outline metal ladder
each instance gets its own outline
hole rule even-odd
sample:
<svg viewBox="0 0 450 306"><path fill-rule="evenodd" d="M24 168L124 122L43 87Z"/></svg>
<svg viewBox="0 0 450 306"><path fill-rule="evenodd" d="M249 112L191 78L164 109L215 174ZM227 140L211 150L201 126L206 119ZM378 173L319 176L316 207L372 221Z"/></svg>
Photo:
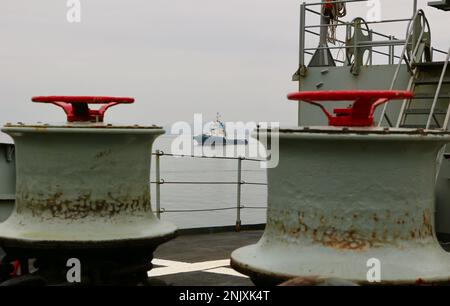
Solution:
<svg viewBox="0 0 450 306"><path fill-rule="evenodd" d="M396 127L434 129L440 129L447 130L450 117L450 92L446 93L441 93L443 84L450 84L450 77L446 77L447 68L450 57L450 50L449 48L445 62L441 62L421 63L416 65L410 80L408 89L416 93L414 98L403 102L397 122ZM408 124L408 120L410 116L421 116L422 118L426 116L426 120L420 123L416 121L414 124ZM420 93L420 89L426 86L432 86L435 85L435 92L430 94L429 92ZM441 66L443 67L439 77L433 76L432 71ZM424 101L433 99L431 106ZM422 107L414 106L422 100ZM443 100L446 101L442 103L438 109L438 103Z"/></svg>
<svg viewBox="0 0 450 306"><path fill-rule="evenodd" d="M409 22L404 46L390 87L390 91L394 89L399 77L403 60L407 66L408 70L411 75L407 90L411 90L414 85L414 81L417 76L417 67L416 63L421 63L424 55L427 59L431 60L431 54L427 51L429 51L427 43L429 43L430 37L430 30L428 21L423 10L417 10ZM388 104L385 104L382 109L378 125L378 127L382 127L385 120L391 128L394 126L388 116L387 111ZM402 105L400 116L402 116L409 101L405 100ZM399 121L397 120L397 126Z"/></svg>

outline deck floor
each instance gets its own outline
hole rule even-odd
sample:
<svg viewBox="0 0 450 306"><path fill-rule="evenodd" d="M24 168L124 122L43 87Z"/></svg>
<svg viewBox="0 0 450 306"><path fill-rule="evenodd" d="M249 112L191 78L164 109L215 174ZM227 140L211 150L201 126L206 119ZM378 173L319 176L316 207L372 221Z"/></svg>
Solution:
<svg viewBox="0 0 450 306"><path fill-rule="evenodd" d="M252 286L253 284L249 278L234 271L229 265L229 259L232 251L243 246L256 243L262 235L263 231L258 230L254 231L230 232L221 233L180 236L169 242L162 245L156 250L153 261L154 267L148 274L154 284L178 286Z"/></svg>
<svg viewBox="0 0 450 306"><path fill-rule="evenodd" d="M154 285L169 286L254 286L249 278L233 270L229 265L229 259L232 252L237 249L244 246L256 243L263 234L263 230L247 230L239 232L227 232L217 233L181 235L174 239L160 246L154 254L153 264L154 268L148 272L150 283ZM442 247L447 251L450 251L450 243L442 243ZM0 259L4 254L0 248Z"/></svg>
<svg viewBox="0 0 450 306"><path fill-rule="evenodd" d="M216 233L212 234L182 235L171 241L160 246L154 254L155 258L153 261L155 267L148 273L153 283L157 285L182 286L254 286L249 278L233 270L229 265L229 259L232 251L240 247L256 243L264 232L261 230L249 230L251 231ZM447 251L450 251L450 243L442 243L442 247Z"/></svg>

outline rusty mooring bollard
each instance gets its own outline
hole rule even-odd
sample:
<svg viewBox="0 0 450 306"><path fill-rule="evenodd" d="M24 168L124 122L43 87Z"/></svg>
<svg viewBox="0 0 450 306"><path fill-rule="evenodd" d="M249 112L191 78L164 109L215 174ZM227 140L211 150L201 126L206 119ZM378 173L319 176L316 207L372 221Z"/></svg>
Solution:
<svg viewBox="0 0 450 306"><path fill-rule="evenodd" d="M392 284L445 283L450 280L450 255L441 248L435 236L434 223L434 191L438 151L450 141L450 134L446 132L409 129L385 129L372 127L375 107L387 102L387 98L405 98L411 94L399 92L327 92L321 93L302 93L289 96L294 99L316 100L357 100L353 108L335 110L336 117L328 114L332 127L315 127L280 130L280 162L278 168L268 169L268 202L267 223L263 237L258 243L234 251L231 256L231 266L240 272L249 275L256 284L278 284L294 278L308 279L317 275L325 278L342 279L358 284Z"/></svg>
<svg viewBox="0 0 450 306"><path fill-rule="evenodd" d="M67 116L68 123L60 125L38 124L34 125L10 124L1 129L15 140L16 148L17 171L16 208L9 219L0 225L0 244L10 258L26 259L37 258L38 274L51 284L66 282L67 259L77 258L81 265L81 284L130 284L145 283L155 247L174 237L176 227L170 223L158 221L151 209L149 184L152 143L160 135L164 133L163 129L155 126L116 126L102 123L104 114L109 107L122 103L132 103L135 99L104 97L35 97L32 101L52 103L63 108ZM101 104L98 110L90 110L88 104Z"/></svg>

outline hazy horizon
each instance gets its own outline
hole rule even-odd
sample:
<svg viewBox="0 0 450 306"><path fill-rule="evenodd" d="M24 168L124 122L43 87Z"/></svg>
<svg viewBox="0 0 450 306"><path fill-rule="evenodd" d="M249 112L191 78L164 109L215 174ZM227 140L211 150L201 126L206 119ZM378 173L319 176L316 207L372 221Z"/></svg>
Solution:
<svg viewBox="0 0 450 306"><path fill-rule="evenodd" d="M216 112L220 112L224 121L276 121L288 126L297 125L297 104L286 100L286 93L296 90L298 84L290 80L298 66L299 1L295 0L231 0L227 1L209 0L128 0L81 0L81 23L69 23L66 18L68 9L66 1L57 0L35 1L16 0L0 2L0 35L4 43L0 53L0 81L3 101L0 122L60 122L64 120L63 112L53 106L30 103L30 97L37 95L90 95L131 96L136 98L136 104L116 107L107 112L107 122L168 125L177 121L192 122L194 113L202 113L205 121L214 120ZM433 46L446 50L450 44L448 29L448 13L425 7L432 28ZM412 0L382 1L382 19L399 18L410 18L412 14ZM347 21L358 15L365 16L369 8L363 3L349 5ZM405 24L386 27L385 32L404 38ZM427 1L419 1L420 6L424 7ZM307 44L314 45L316 41L308 40Z"/></svg>

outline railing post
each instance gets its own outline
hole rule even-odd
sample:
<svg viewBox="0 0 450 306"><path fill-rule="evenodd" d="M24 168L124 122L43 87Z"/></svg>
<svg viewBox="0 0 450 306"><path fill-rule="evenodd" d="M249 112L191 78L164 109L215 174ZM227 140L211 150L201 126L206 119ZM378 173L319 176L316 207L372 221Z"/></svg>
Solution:
<svg viewBox="0 0 450 306"><path fill-rule="evenodd" d="M260 126L258 123L257 128L256 132L257 130L256 134L257 142L261 141L260 140Z"/></svg>
<svg viewBox="0 0 450 306"><path fill-rule="evenodd" d="M392 45L390 46L389 47L389 59L388 61L389 65L394 65L394 60L395 50L393 45ZM391 36L393 35L389 36L389 40L391 41L393 40L393 36Z"/></svg>
<svg viewBox="0 0 450 306"><path fill-rule="evenodd" d="M156 182L156 215L159 220L160 218L160 186L161 182L160 177L160 159L161 151L157 150L156 151L155 162Z"/></svg>
<svg viewBox="0 0 450 306"><path fill-rule="evenodd" d="M300 75L304 74L305 66L305 26L306 10L306 6L305 2L303 2L300 7L300 23L299 44L299 59Z"/></svg>
<svg viewBox="0 0 450 306"><path fill-rule="evenodd" d="M371 47L369 53L370 58L369 62L370 60L370 65L373 65L373 47ZM373 30L371 29L369 30L369 34L371 38L372 40L373 38Z"/></svg>
<svg viewBox="0 0 450 306"><path fill-rule="evenodd" d="M242 177L241 173L242 167L242 157L239 157L238 160L237 179L237 204L236 227L236 231L238 232L240 231L241 223L241 197Z"/></svg>

